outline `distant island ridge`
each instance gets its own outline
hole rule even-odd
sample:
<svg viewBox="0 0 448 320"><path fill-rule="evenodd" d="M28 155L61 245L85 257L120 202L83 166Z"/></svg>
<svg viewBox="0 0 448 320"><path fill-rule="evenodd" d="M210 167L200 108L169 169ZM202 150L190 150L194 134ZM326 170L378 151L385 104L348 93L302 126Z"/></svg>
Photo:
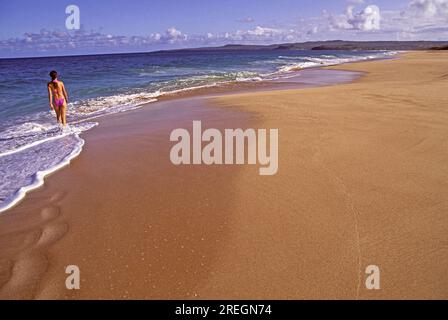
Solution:
<svg viewBox="0 0 448 320"><path fill-rule="evenodd" d="M403 51L426 50L448 50L448 41L353 41L334 40L330 41L318 41L298 43L290 43L266 45L253 45L231 44L215 47L207 47L191 48L167 50L160 50L154 52L175 52L198 51L214 51L237 50L367 50L392 50Z"/></svg>

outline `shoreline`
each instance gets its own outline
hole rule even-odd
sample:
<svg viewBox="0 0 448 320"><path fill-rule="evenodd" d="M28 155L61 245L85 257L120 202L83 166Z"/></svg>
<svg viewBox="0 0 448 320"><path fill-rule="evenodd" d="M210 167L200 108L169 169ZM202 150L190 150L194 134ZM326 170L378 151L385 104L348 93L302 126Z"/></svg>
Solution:
<svg viewBox="0 0 448 320"><path fill-rule="evenodd" d="M209 97L223 95L230 95L238 93L243 93L295 89L303 89L315 87L331 86L353 82L362 77L365 73L355 70L345 70L339 67L344 65L398 59L402 56L413 51L388 51L395 53L388 56L371 58L364 60L351 61L330 65L326 65L301 68L295 71L290 71L288 77L286 72L283 76L275 79L265 79L253 81L233 81L225 82L203 87L183 89L178 92L169 93L156 97L156 102L177 99L192 97ZM337 74L324 74L328 70L341 73L340 79L332 79L331 81L319 83L319 82L310 84L307 78L302 84L300 81L305 73L305 77L313 73L321 73L321 79L331 77ZM150 102L141 104L141 106L149 105L155 102Z"/></svg>
<svg viewBox="0 0 448 320"><path fill-rule="evenodd" d="M214 96L229 95L237 93L244 93L270 91L293 89L301 89L335 85L349 83L361 77L362 73L354 71L334 70L329 71L322 67L312 67L295 72L291 72L291 76L271 80L232 82L222 83L208 87L190 88L169 93L158 96L156 101L151 101L136 105L125 113L136 111L142 108L159 108L158 104L161 102L193 98L199 98L206 99ZM69 165L69 163L81 154L85 141L81 136L94 128L109 117L119 115L121 112L90 117L76 122L77 124L92 120L98 121L88 129L80 132L75 135L80 140L76 149L53 168L43 171L39 171L31 184L24 186L15 192L16 196L15 195L11 201L4 205L0 206L0 215L16 206L25 198L27 193L38 189L44 185L46 177L50 176L60 170ZM60 136L55 136L41 141L37 141L33 143L4 154L6 156L52 140L60 139ZM373 61L391 58L374 58L367 61ZM70 135L74 133L67 133L62 136Z"/></svg>
<svg viewBox="0 0 448 320"><path fill-rule="evenodd" d="M0 298L69 299L146 298L153 299L336 299L446 298L447 280L443 273L448 257L437 243L446 241L447 221L443 214L445 185L440 180L446 173L446 152L442 150L447 119L439 104L447 99L436 90L444 85L438 77L440 72L429 57L443 63L447 53L409 53L396 60L360 62L328 68L367 72L354 82L333 86L187 98L159 101L159 105L105 117L97 129L83 133L87 141L84 152L70 163L70 169L56 171L40 189L30 192L21 203L0 215ZM173 167L167 159L169 152L168 134L173 128L190 126L192 120L199 119L214 128L280 128L280 171L276 177L260 178L252 166L210 167ZM362 289L362 265L377 262L384 271L384 289L376 294ZM64 265L79 264L82 276L81 291L71 293L64 288L65 278ZM417 96L428 81L434 81L428 101ZM414 270L407 270L409 261L413 261ZM415 62L421 69L409 71Z"/></svg>

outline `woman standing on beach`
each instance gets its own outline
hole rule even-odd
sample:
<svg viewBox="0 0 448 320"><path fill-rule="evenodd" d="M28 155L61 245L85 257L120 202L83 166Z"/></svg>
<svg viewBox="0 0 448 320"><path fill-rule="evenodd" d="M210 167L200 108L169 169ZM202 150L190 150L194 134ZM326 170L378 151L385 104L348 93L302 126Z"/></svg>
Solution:
<svg viewBox="0 0 448 320"><path fill-rule="evenodd" d="M57 121L65 127L67 123L66 122L66 112L68 100L68 96L63 82L57 79L58 75L56 71L52 70L49 74L52 80L47 85L48 89L50 108L55 111L57 117Z"/></svg>

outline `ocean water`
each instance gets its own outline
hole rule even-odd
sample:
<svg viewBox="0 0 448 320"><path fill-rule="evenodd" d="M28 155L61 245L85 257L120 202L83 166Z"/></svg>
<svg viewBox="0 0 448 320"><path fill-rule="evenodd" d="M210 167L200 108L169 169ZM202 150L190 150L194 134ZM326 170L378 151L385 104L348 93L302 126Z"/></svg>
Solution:
<svg viewBox="0 0 448 320"><path fill-rule="evenodd" d="M290 51L286 50L270 51L258 51L218 52L202 51L174 53L167 52L136 54L18 59L0 59L0 212L5 211L24 197L27 191L42 185L45 176L67 164L82 151L84 140L80 137L81 133L98 125L97 119L104 115L128 111L137 108L146 103L156 102L158 97L172 93L200 88L217 86L231 82L260 81L277 79L295 74L302 69L385 57L394 54L393 52L333 51ZM49 108L46 85L49 80L48 73L53 69L57 70L60 78L66 85L69 95L68 115L69 129L62 131L56 123L55 119Z"/></svg>

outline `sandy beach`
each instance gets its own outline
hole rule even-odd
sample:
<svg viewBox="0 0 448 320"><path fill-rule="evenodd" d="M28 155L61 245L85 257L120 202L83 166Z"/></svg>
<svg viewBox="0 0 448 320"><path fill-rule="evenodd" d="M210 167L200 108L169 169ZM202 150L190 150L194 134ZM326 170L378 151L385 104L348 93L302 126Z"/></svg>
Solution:
<svg viewBox="0 0 448 320"><path fill-rule="evenodd" d="M46 178L44 187L29 193L17 206L0 215L0 298L7 299L390 299L448 299L448 111L448 52L408 52L395 59L346 64L326 69L362 72L362 76L352 83L314 88L246 92L209 97L191 96L163 101L134 111L105 118L98 127L84 134L87 143L82 153L70 165ZM201 120L205 128L279 128L279 172L273 176L259 176L257 166L245 165L221 166L174 166L169 160L171 131L176 128L191 128L192 120ZM81 270L81 290L70 291L65 288L65 267L76 264ZM375 264L381 269L381 290L367 290L365 268Z"/></svg>

